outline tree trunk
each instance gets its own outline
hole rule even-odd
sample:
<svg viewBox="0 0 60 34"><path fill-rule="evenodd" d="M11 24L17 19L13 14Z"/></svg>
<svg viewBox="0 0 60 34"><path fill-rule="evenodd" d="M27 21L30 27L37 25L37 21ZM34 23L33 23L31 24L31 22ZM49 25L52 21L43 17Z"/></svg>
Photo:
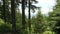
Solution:
<svg viewBox="0 0 60 34"><path fill-rule="evenodd" d="M3 18L6 24L6 19L5 14L6 10L5 12L5 0L3 0Z"/></svg>
<svg viewBox="0 0 60 34"><path fill-rule="evenodd" d="M15 13L15 6L16 8L15 0L11 0L11 10L12 22L12 34L16 34L16 24Z"/></svg>
<svg viewBox="0 0 60 34"><path fill-rule="evenodd" d="M22 26L23 34L25 34L25 22L26 24L25 19L25 0L22 0Z"/></svg>
<svg viewBox="0 0 60 34"><path fill-rule="evenodd" d="M30 9L30 0L29 1L29 17L28 15L29 21L28 20L29 24L29 34L31 34L31 22L30 18L31 20Z"/></svg>

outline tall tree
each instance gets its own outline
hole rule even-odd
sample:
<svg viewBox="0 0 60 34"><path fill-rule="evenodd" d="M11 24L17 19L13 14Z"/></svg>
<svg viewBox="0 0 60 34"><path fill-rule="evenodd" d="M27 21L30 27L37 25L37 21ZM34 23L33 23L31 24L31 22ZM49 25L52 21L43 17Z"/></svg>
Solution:
<svg viewBox="0 0 60 34"><path fill-rule="evenodd" d="M29 21L28 20L29 26L29 34L31 34L31 21L30 18L31 20L30 16L31 18L30 10L30 4L31 4L30 0L29 1L29 17L28 15Z"/></svg>
<svg viewBox="0 0 60 34"><path fill-rule="evenodd" d="M26 25L25 18L25 0L22 0L22 26L23 34L25 34L25 23Z"/></svg>
<svg viewBox="0 0 60 34"><path fill-rule="evenodd" d="M0 0L0 18L2 18L2 4Z"/></svg>
<svg viewBox="0 0 60 34"><path fill-rule="evenodd" d="M49 16L51 21L55 23L52 23L56 25L55 26L53 30L58 34L59 34L60 30L60 0L57 0L57 4L54 6L53 10L54 11L50 13Z"/></svg>
<svg viewBox="0 0 60 34"><path fill-rule="evenodd" d="M17 1L15 0L11 0L11 10L12 22L12 34L16 34L16 22L15 15L15 11L16 7L15 9L16 5L15 2Z"/></svg>
<svg viewBox="0 0 60 34"><path fill-rule="evenodd" d="M3 0L3 18L6 23L6 19L5 12L6 12L5 9L5 0Z"/></svg>
<svg viewBox="0 0 60 34"><path fill-rule="evenodd" d="M28 18L29 20L28 19L29 27L29 34L31 34L31 14L30 10L32 9L34 12L35 10L33 9L37 8L36 6L32 5L32 1L36 2L35 1L37 0L28 0L29 8L28 6L29 10L28 12L29 14Z"/></svg>

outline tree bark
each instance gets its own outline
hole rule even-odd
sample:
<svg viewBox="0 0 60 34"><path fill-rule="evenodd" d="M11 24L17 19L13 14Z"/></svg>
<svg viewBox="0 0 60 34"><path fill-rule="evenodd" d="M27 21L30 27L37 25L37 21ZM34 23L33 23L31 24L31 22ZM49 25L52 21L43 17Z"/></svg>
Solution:
<svg viewBox="0 0 60 34"><path fill-rule="evenodd" d="M3 18L6 24L6 20L5 11L6 13L5 6L5 0L3 0Z"/></svg>
<svg viewBox="0 0 60 34"><path fill-rule="evenodd" d="M26 24L25 19L25 0L22 0L22 26L23 34L25 34L25 22Z"/></svg>
<svg viewBox="0 0 60 34"><path fill-rule="evenodd" d="M29 34L31 34L31 22L30 18L31 20L30 8L30 0L29 1L29 17L28 15L29 21L28 20L29 24Z"/></svg>
<svg viewBox="0 0 60 34"><path fill-rule="evenodd" d="M16 34L16 24L15 13L15 6L16 8L15 0L11 0L11 10L12 22L12 34Z"/></svg>

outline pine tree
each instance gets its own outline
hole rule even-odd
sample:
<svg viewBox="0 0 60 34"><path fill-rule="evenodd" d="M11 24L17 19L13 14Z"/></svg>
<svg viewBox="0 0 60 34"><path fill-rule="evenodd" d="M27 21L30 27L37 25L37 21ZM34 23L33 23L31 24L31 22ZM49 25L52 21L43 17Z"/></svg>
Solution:
<svg viewBox="0 0 60 34"><path fill-rule="evenodd" d="M53 22L54 26L53 28L55 28L53 30L58 34L59 34L60 30L60 0L57 0L57 4L56 5L53 9L53 13L52 11L49 15L51 23Z"/></svg>
<svg viewBox="0 0 60 34"><path fill-rule="evenodd" d="M16 18L15 13L15 8L16 10L15 6L16 7L15 1L16 3L16 0L11 0L11 10L12 22L12 34L16 34L16 21L15 16Z"/></svg>
<svg viewBox="0 0 60 34"><path fill-rule="evenodd" d="M43 20L42 22L43 16L41 13L40 9L38 9L38 12L36 16L35 26L34 30L36 34L39 33L39 34L42 33L42 29L44 32L43 28L44 30L43 26L44 22Z"/></svg>

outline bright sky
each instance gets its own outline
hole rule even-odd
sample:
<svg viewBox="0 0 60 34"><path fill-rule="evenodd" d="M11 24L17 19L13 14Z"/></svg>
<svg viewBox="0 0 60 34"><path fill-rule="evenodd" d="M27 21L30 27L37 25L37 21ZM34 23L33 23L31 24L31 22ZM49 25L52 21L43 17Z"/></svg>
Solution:
<svg viewBox="0 0 60 34"><path fill-rule="evenodd" d="M47 15L50 10L51 12L54 5L55 7L56 1L57 0L36 0L39 2L36 4L32 4L40 7L41 7L41 10L42 14L46 14ZM32 17L34 15L36 15L37 11L34 13L31 12ZM26 15L28 15L28 11L26 7L26 13L25 11Z"/></svg>
<svg viewBox="0 0 60 34"><path fill-rule="evenodd" d="M56 0L37 0L38 2L39 3L34 5L41 7L42 14L47 14L50 10L51 12L54 5L55 7L56 1Z"/></svg>

